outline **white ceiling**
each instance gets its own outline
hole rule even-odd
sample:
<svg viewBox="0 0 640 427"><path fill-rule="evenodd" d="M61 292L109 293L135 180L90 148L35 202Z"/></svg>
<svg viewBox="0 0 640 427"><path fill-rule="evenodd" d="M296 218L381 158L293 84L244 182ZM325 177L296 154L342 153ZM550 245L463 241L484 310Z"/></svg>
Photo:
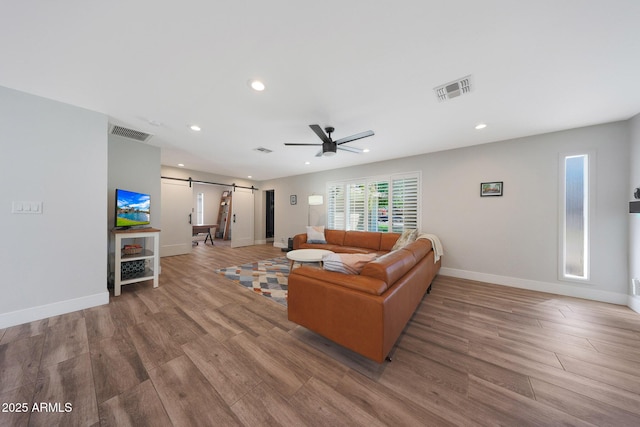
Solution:
<svg viewBox="0 0 640 427"><path fill-rule="evenodd" d="M2 0L0 19L0 85L105 113L111 122L155 135L147 143L161 147L163 164L227 175L263 180L625 119L640 113L640 0L539 0L526 2L509 0L397 1L328 0L313 2L286 0L225 2L201 0L164 1ZM332 157L315 157L319 147L283 147L285 142L319 142L308 125L335 126L334 139L371 129L376 135L348 145L371 149L370 153L354 154L343 151ZM471 74L474 82L473 93L440 104L434 93L434 87ZM249 89L248 80L261 78L268 88L262 93ZM270 155L252 150L260 146L274 150ZM194 122L203 129L197 134L188 128ZM480 121L489 125L482 131L473 130Z"/></svg>

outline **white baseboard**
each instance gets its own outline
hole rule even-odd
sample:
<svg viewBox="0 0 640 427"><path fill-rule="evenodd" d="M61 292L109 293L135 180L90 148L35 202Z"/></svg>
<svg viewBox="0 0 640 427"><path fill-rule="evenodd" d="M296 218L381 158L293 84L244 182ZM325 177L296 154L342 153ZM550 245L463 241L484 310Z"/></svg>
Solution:
<svg viewBox="0 0 640 427"><path fill-rule="evenodd" d="M50 317L68 313L109 303L109 292L105 290L101 293L79 298L57 302L40 306L0 314L0 329L22 324Z"/></svg>
<svg viewBox="0 0 640 427"><path fill-rule="evenodd" d="M443 267L439 270L441 275L466 279L484 282L500 285L567 296L592 300L621 305L628 305L629 295L623 294L593 289L585 285L573 285L561 283L555 283L543 282L525 279L481 273Z"/></svg>
<svg viewBox="0 0 640 427"><path fill-rule="evenodd" d="M254 245L262 245L267 243L266 239L262 239L260 240L256 240L254 241Z"/></svg>
<svg viewBox="0 0 640 427"><path fill-rule="evenodd" d="M287 248L288 246L288 244L287 243L277 242L274 241L273 245L274 247L283 248Z"/></svg>
<svg viewBox="0 0 640 427"><path fill-rule="evenodd" d="M640 313L640 297L636 296L629 296L628 298L628 302L627 306L633 310L638 313Z"/></svg>

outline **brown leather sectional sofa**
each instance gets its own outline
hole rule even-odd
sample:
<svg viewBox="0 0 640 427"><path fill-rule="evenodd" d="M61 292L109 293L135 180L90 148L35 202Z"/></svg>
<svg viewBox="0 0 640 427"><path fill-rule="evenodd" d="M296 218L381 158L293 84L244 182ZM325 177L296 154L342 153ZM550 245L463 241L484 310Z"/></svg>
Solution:
<svg viewBox="0 0 640 427"><path fill-rule="evenodd" d="M359 275L351 275L325 270L315 266L303 266L295 269L290 273L288 281L288 319L313 331L378 363L383 363L426 292L430 291L432 281L440 269L441 259L435 263L431 240L419 239L398 250L390 251L400 234L331 230L325 230L326 244L306 244L306 234L294 236L293 249L314 248L324 248L339 253L379 253L380 257L366 264Z"/></svg>

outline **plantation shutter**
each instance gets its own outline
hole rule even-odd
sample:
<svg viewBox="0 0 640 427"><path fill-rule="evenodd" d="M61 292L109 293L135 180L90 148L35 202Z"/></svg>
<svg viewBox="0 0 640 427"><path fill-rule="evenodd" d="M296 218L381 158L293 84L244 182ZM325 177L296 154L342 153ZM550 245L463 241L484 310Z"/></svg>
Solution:
<svg viewBox="0 0 640 427"><path fill-rule="evenodd" d="M365 207L366 193L366 187L364 183L359 182L357 183L351 183L347 184L348 205L347 230L353 230L364 231L366 224L366 211Z"/></svg>
<svg viewBox="0 0 640 427"><path fill-rule="evenodd" d="M327 228L339 230L374 231L385 232L401 232L407 229L420 229L420 172L402 174L363 178L357 180L327 183Z"/></svg>
<svg viewBox="0 0 640 427"><path fill-rule="evenodd" d="M344 184L339 183L337 184L329 184L327 191L328 196L327 205L327 229L344 230L345 228L345 197Z"/></svg>
<svg viewBox="0 0 640 427"><path fill-rule="evenodd" d="M419 174L408 174L406 175L391 176L391 219L389 217L390 231L397 232L413 229L419 230Z"/></svg>
<svg viewBox="0 0 640 427"><path fill-rule="evenodd" d="M372 179L368 181L367 197L368 228L367 226L367 231L373 231L388 232L388 217L389 195L389 178L385 179Z"/></svg>

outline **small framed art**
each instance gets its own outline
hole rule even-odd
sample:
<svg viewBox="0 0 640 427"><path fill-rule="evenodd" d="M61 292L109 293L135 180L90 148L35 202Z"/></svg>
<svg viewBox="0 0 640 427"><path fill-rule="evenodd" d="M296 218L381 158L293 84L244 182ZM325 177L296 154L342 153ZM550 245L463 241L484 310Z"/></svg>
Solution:
<svg viewBox="0 0 640 427"><path fill-rule="evenodd" d="M481 188L480 193L481 197L496 196L503 196L503 182L486 182L481 184Z"/></svg>
<svg viewBox="0 0 640 427"><path fill-rule="evenodd" d="M292 205L296 205L297 203L297 195L290 195L290 204Z"/></svg>

